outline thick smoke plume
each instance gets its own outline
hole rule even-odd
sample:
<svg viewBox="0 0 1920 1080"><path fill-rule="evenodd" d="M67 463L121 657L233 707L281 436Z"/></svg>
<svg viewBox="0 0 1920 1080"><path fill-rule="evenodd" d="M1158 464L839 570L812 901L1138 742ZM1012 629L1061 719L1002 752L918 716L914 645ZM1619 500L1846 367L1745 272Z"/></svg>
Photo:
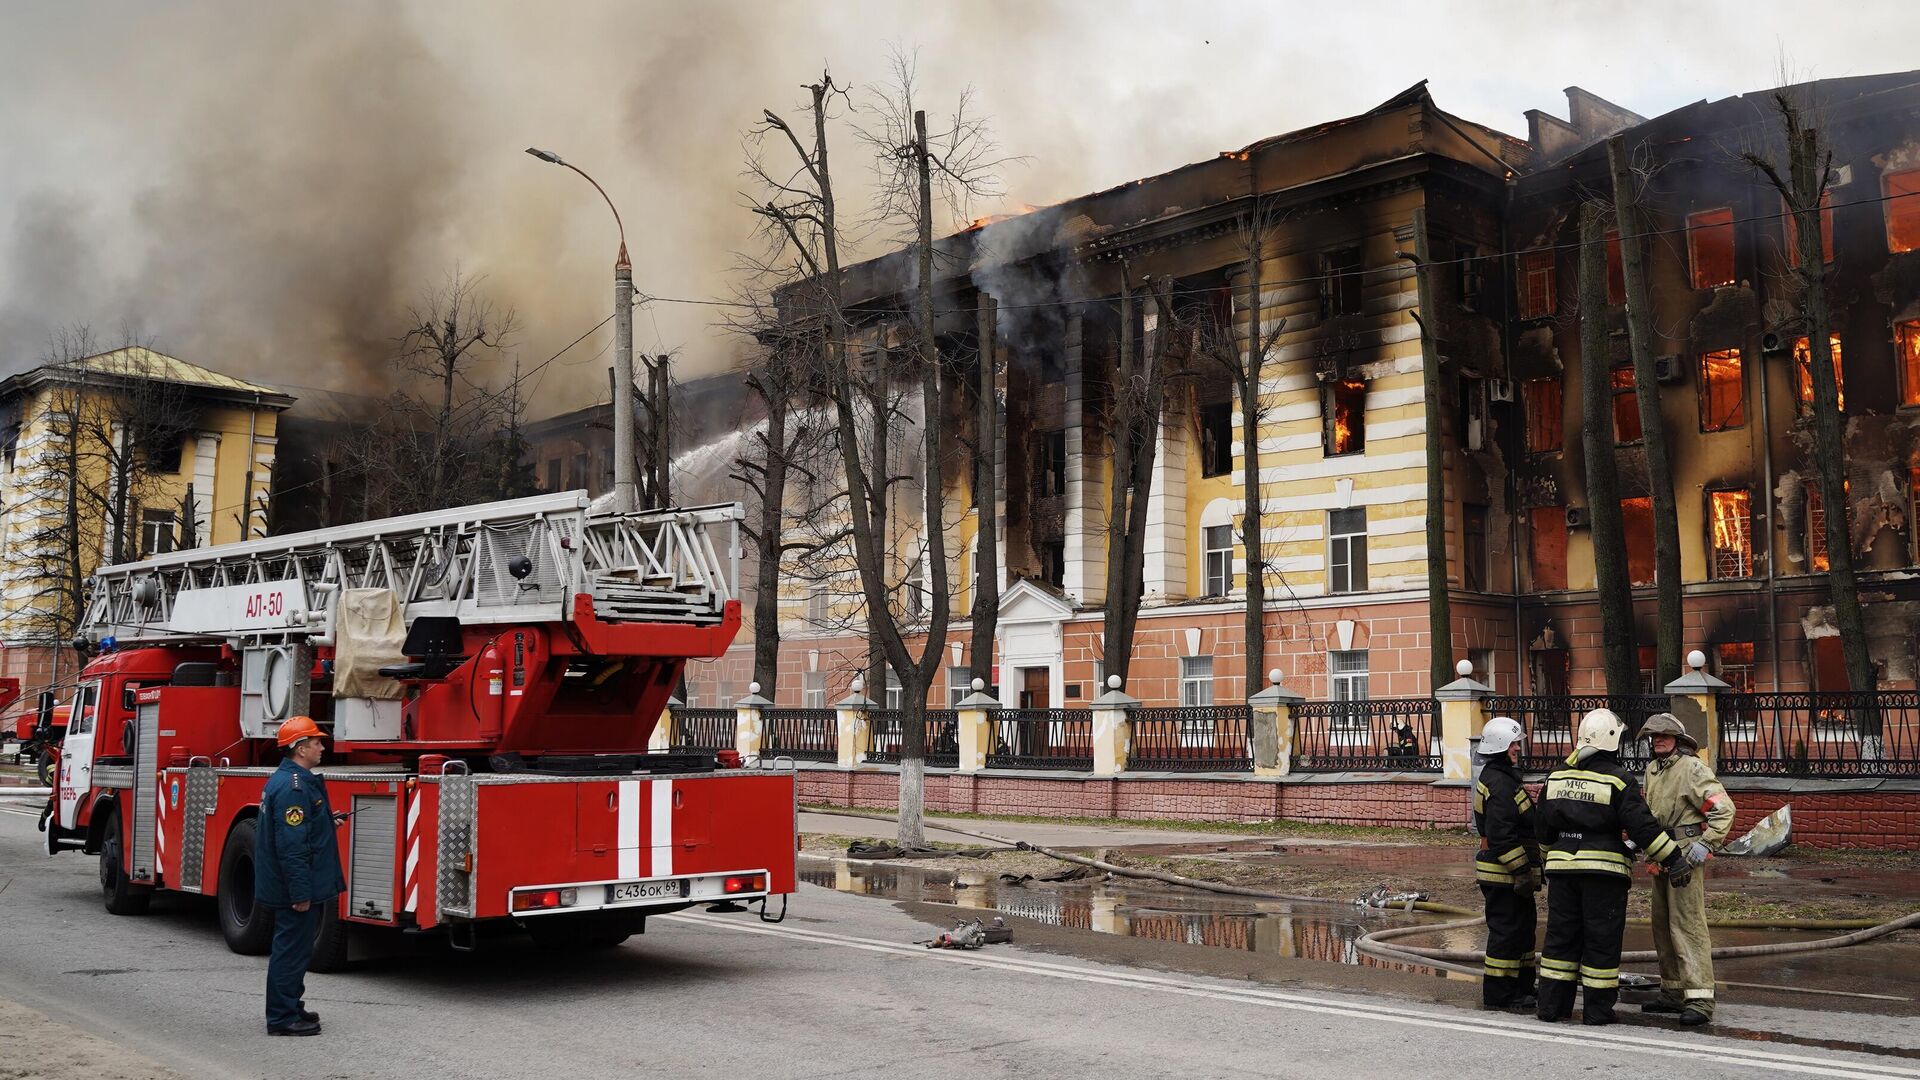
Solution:
<svg viewBox="0 0 1920 1080"><path fill-rule="evenodd" d="M1471 12L1419 4L1347 14L1260 6L1188 14L1150 3L904 5L891 3L773 4L736 0L696 3L341 2L303 5L212 0L161 4L125 2L8 5L0 23L0 140L10 158L0 188L0 374L32 365L53 329L83 322L108 338L125 326L186 358L244 376L355 395L382 392L406 307L457 267L522 316L519 358L531 368L596 323L611 307L612 222L594 192L572 174L523 155L528 145L552 149L597 175L624 212L640 290L657 295L707 299L730 294L726 272L754 225L739 205L741 134L766 106L794 109L824 62L860 90L885 76L888 42L920 47L923 98L935 109L971 83L1006 152L1030 159L1006 178L1007 204L1047 203L1176 166L1278 132L1362 110L1426 75L1447 108L1516 131L1524 107L1555 107L1560 87L1577 80L1645 112L1754 87L1740 56L1772 53L1777 30L1745 4L1731 23L1706 7L1635 21L1604 13L1551 12L1552 48L1500 51L1530 34L1515 15L1495 31L1463 26ZM680 350L683 378L727 369L741 345L716 329L716 309L658 303L636 319L640 351ZM1881 32L1850 43L1785 6L1798 61L1824 76L1908 65L1883 54L1907 37ZM605 329L537 376L536 411L575 406L605 395ZM1396 40L1458 41L1425 51L1419 70L1361 64L1328 43L1373 41L1390 24ZM1718 49L1688 53L1694 69L1674 75L1674 43L1705 40L1710 28ZM837 146L845 184L869 174L851 137ZM1857 12L1850 27L1884 21Z"/></svg>

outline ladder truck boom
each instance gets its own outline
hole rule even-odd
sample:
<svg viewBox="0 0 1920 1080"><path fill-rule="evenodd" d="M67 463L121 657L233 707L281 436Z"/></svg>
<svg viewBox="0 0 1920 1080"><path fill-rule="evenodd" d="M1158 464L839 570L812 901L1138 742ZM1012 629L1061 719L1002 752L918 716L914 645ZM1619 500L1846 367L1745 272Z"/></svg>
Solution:
<svg viewBox="0 0 1920 1080"><path fill-rule="evenodd" d="M162 555L98 570L75 645L92 654L73 699L48 830L49 850L97 853L109 911L142 911L155 889L218 895L223 933L237 952L265 951L266 920L251 909L252 838L260 791L279 760L272 734L288 716L311 715L332 737L322 773L334 805L355 811L337 830L350 882L323 934L320 962L343 961L347 927L445 931L470 944L480 924L509 920L554 943L611 943L643 928L646 915L708 902L725 910L793 892L796 818L793 772L743 767L733 752L684 748L657 726L687 661L722 656L738 632L739 505L606 513L579 491L456 508Z"/></svg>

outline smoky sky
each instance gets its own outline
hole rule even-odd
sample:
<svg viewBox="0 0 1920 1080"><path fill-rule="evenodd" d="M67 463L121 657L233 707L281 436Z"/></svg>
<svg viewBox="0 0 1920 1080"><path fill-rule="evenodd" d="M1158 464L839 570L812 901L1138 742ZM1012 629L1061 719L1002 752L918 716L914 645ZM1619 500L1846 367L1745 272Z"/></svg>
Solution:
<svg viewBox="0 0 1920 1080"><path fill-rule="evenodd" d="M1005 171L1006 204L1048 203L1201 159L1279 132L1365 110L1424 77L1443 108L1522 136L1529 107L1564 114L1563 87L1576 84L1646 115L1779 82L1782 53L1794 77L1832 77L1908 68L1920 17L1911 3L1856 3L1813 13L1806 5L1612 3L1581 8L1429 3L1364 4L956 3L328 3L8 3L0 25L0 373L36 364L56 328L85 324L104 342L130 334L222 371L303 388L377 394L408 304L457 268L521 318L516 356L531 367L591 327L611 309L612 219L580 178L521 153L529 145L552 149L596 175L625 215L638 288L652 295L699 299L730 295L733 252L748 246L753 220L741 207L742 133L765 107L797 113L805 84L827 65L860 93L884 80L890 44L919 48L922 100L935 115L969 84L1005 152L1026 159ZM715 308L657 303L637 314L637 348L679 352L683 377L727 370L743 346L718 328ZM537 408L568 408L604 396L607 333L603 328L542 373ZM869 174L862 148L845 135L835 145L841 177L857 191Z"/></svg>

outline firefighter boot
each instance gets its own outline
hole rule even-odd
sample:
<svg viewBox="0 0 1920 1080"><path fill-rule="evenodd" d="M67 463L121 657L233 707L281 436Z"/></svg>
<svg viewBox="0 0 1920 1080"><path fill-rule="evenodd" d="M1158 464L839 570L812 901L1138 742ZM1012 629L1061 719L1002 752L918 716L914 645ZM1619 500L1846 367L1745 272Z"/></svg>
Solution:
<svg viewBox="0 0 1920 1080"><path fill-rule="evenodd" d="M1602 1026L1614 1024L1617 1019L1615 1011L1618 995L1618 988L1606 989L1598 989L1588 986L1582 989L1582 1023L1588 1026Z"/></svg>
<svg viewBox="0 0 1920 1080"><path fill-rule="evenodd" d="M1576 988L1575 982L1549 974L1551 961L1542 958L1542 973L1538 983L1535 1014L1540 1021L1552 1022L1567 1019L1572 1015Z"/></svg>

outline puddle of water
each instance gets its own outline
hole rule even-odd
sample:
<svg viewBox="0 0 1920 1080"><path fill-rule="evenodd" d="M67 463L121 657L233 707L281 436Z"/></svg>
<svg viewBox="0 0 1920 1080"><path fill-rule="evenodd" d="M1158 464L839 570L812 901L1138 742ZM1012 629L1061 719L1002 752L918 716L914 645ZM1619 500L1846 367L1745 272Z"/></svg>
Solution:
<svg viewBox="0 0 1920 1080"><path fill-rule="evenodd" d="M862 864L804 858L800 873L803 881L848 893L943 904L1022 917L1049 925L1187 944L1338 963L1414 970L1360 954L1356 942L1365 933L1388 927L1445 921L1426 916L1364 911L1360 909L1214 897L1120 881L1006 884L995 873ZM1475 948L1481 943L1477 931L1470 929L1433 935L1428 940L1438 947Z"/></svg>

